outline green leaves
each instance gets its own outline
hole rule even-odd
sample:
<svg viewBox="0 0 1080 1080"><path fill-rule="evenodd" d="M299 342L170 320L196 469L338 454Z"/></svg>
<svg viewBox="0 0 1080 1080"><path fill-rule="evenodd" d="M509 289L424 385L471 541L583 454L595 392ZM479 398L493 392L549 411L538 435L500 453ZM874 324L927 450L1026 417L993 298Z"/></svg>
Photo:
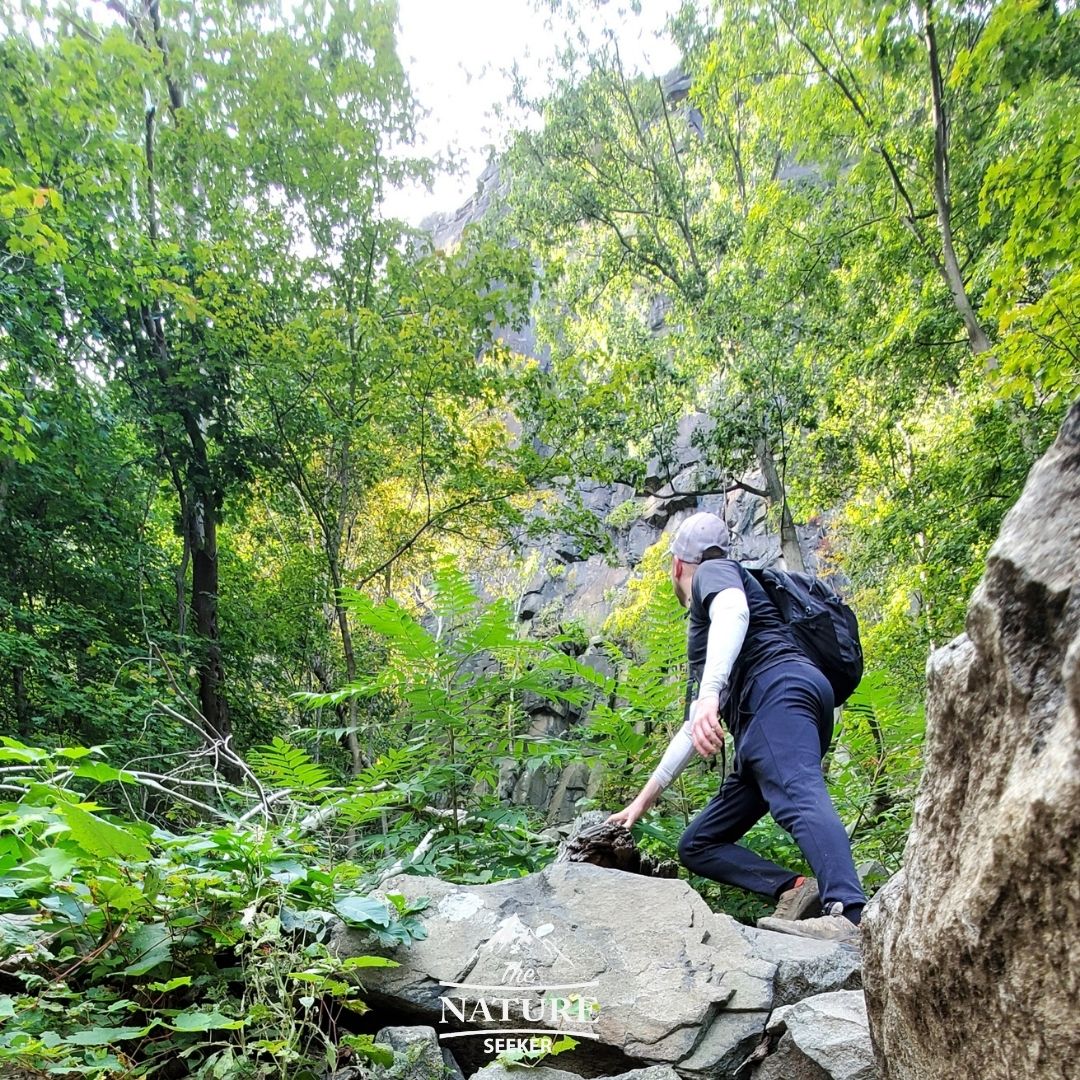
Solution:
<svg viewBox="0 0 1080 1080"><path fill-rule="evenodd" d="M70 1034L65 1037L63 1042L71 1046L84 1047L107 1046L122 1041L145 1037L155 1025L148 1025L141 1027L94 1027L83 1031Z"/></svg>
<svg viewBox="0 0 1080 1080"><path fill-rule="evenodd" d="M250 762L257 775L262 779L282 788L291 788L309 794L318 794L330 784L330 776L326 769L312 761L307 752L286 742L276 736L271 744L250 753Z"/></svg>
<svg viewBox="0 0 1080 1080"><path fill-rule="evenodd" d="M244 1026L244 1021L225 1016L216 1010L194 1010L180 1013L172 1018L171 1027L178 1032L204 1032L217 1029L230 1030L236 1030Z"/></svg>
<svg viewBox="0 0 1080 1080"><path fill-rule="evenodd" d="M334 904L334 908L340 916L350 922L367 924L383 927L388 926L390 922L390 914L385 903L374 898L353 895L340 898Z"/></svg>
<svg viewBox="0 0 1080 1080"><path fill-rule="evenodd" d="M149 850L143 842L131 832L95 816L75 805L60 805L58 811L67 824L72 837L87 853L104 858L143 861L149 860Z"/></svg>
<svg viewBox="0 0 1080 1080"><path fill-rule="evenodd" d="M15 1061L75 1072L112 1052L125 1056L135 1075L165 1054L226 1060L235 1047L229 1033L245 1029L244 1045L274 1046L275 1059L300 1064L312 1044L329 1053L332 1046L317 1026L326 1009L367 1010L356 994L358 974L367 968L395 966L398 962L373 954L338 962L320 942L337 914L385 949L403 946L426 935L418 916L428 898L410 902L396 892L379 901L356 888L365 868L344 861L329 867L311 859L311 842L296 842L288 828L201 828L180 837L155 830L153 849L142 838L146 825L105 819L101 811L77 804L75 765L99 754L73 745L51 755L9 740L5 750L28 770L39 770L28 795L18 803L0 803L0 960L28 992L0 997L0 1064ZM268 765L295 781L312 762L281 742L268 748ZM69 765L48 776L40 774L65 762ZM238 982L245 988L240 998L231 992Z"/></svg>
<svg viewBox="0 0 1080 1080"><path fill-rule="evenodd" d="M127 953L131 959L122 972L130 976L142 976L151 972L160 965L171 959L173 934L168 925L163 922L156 921L143 923L136 928L127 943Z"/></svg>

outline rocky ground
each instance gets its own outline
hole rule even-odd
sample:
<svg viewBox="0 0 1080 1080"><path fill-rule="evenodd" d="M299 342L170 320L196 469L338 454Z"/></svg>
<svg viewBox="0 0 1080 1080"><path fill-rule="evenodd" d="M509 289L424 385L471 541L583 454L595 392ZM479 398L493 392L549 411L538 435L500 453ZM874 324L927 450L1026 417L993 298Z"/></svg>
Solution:
<svg viewBox="0 0 1080 1080"><path fill-rule="evenodd" d="M424 921L429 937L391 954L400 967L374 970L364 978L365 999L382 1014L418 1026L409 1038L444 1043L468 1077L491 1061L483 1051L484 1037L512 1027L538 1031L548 1026L525 1018L539 1016L545 987L563 987L563 998L576 992L597 1002L595 1018L564 1025L568 1031L588 1031L577 1048L558 1057L558 1066L583 1076L609 1076L649 1067L675 1069L682 1078L831 1076L862 1080L876 1076L861 989L861 957L857 948L754 929L711 909L686 880L651 877L583 863L556 861L539 873L494 884L467 886L405 874L385 881L380 893L401 892L411 901L425 895L431 900ZM369 945L341 926L332 945L339 955L362 954ZM457 1015L446 1012L446 998L464 1002ZM507 1022L500 1022L503 999L510 1000ZM482 1033L449 1039L445 1036L465 1030ZM495 1018L483 1019L484 1006ZM516 991L484 989L513 986Z"/></svg>

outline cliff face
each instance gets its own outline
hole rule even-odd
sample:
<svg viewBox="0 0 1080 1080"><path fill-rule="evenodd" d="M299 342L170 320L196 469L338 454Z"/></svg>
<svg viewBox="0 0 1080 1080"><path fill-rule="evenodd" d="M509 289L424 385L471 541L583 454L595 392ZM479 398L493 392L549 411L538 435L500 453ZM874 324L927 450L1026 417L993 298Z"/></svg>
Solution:
<svg viewBox="0 0 1080 1080"><path fill-rule="evenodd" d="M986 571L971 600L964 634L933 654L929 661L925 761L902 871L876 895L865 911L866 1000L883 1080L945 1080L960 1076L996 1080L1019 1077L1059 1080L1080 1076L1080 813L1080 408L1075 403L1052 447L1034 468L988 555Z"/></svg>

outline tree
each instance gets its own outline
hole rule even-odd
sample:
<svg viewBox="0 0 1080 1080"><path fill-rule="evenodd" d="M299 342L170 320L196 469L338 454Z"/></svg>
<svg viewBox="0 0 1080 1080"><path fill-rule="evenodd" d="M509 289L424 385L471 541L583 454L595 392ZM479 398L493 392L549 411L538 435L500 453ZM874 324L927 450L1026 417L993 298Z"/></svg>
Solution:
<svg viewBox="0 0 1080 1080"><path fill-rule="evenodd" d="M343 278L274 306L251 327L254 356L247 373L251 386L247 426L264 441L263 458L293 489L316 524L333 611L342 644L345 682L356 681L357 660L344 592L375 584L390 598L395 564L427 550L448 531L476 530L483 536L496 535L520 520L512 499L528 490L538 462L525 448L514 453L499 408L513 367L507 352L492 336L495 326L508 324L525 310L532 273L522 253L482 245L448 256L393 246L398 234L383 225L387 245L362 270L364 279ZM366 764L358 739L357 698L349 698L345 728L355 772ZM329 671L314 657L315 672L325 691L331 689ZM375 278L373 263L384 265Z"/></svg>
<svg viewBox="0 0 1080 1080"><path fill-rule="evenodd" d="M253 477L254 451L239 423L238 370L248 356L247 319L309 272L288 239L297 226L333 257L336 245L354 255L359 225L342 236L333 233L337 217L323 213L345 189L353 193L348 209L358 214L357 198L373 206L387 166L377 146L409 134L410 105L405 77L393 51L394 8L383 3L316 4L284 14L276 4L181 4L165 19L156 0L130 6L110 0L121 24L99 31L75 3L56 5L44 47L37 48L13 25L6 39L4 165L18 184L53 193L61 206L58 222L68 249L47 295L75 359L123 381L131 411L172 479L190 589L180 599L177 616L180 633L192 630L198 644L198 705L208 731L228 736L230 721L218 612L220 588L218 534L223 506Z"/></svg>

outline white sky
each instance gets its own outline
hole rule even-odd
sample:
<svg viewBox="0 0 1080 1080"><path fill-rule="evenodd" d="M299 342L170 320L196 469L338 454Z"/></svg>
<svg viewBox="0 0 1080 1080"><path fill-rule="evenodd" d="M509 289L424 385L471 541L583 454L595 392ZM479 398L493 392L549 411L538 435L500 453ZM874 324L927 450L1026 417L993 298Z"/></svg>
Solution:
<svg viewBox="0 0 1080 1080"><path fill-rule="evenodd" d="M420 123L418 152L431 156L455 152L464 165L458 175L439 175L430 194L421 186L389 194L386 213L416 224L431 213L455 211L475 190L477 178L488 160L487 146L503 149L511 123L522 124L523 117L497 118L492 111L497 102L507 107L510 93L509 67L516 61L532 93L542 93L554 69L554 57L566 39L567 22L555 22L549 11L537 12L535 0L399 0L398 52L404 62L416 99L429 113ZM615 30L624 65L662 76L677 65L680 56L670 40L660 34L668 16L678 10L678 0L641 0L642 14L634 15L625 0L580 0L590 38L597 39L604 26Z"/></svg>

